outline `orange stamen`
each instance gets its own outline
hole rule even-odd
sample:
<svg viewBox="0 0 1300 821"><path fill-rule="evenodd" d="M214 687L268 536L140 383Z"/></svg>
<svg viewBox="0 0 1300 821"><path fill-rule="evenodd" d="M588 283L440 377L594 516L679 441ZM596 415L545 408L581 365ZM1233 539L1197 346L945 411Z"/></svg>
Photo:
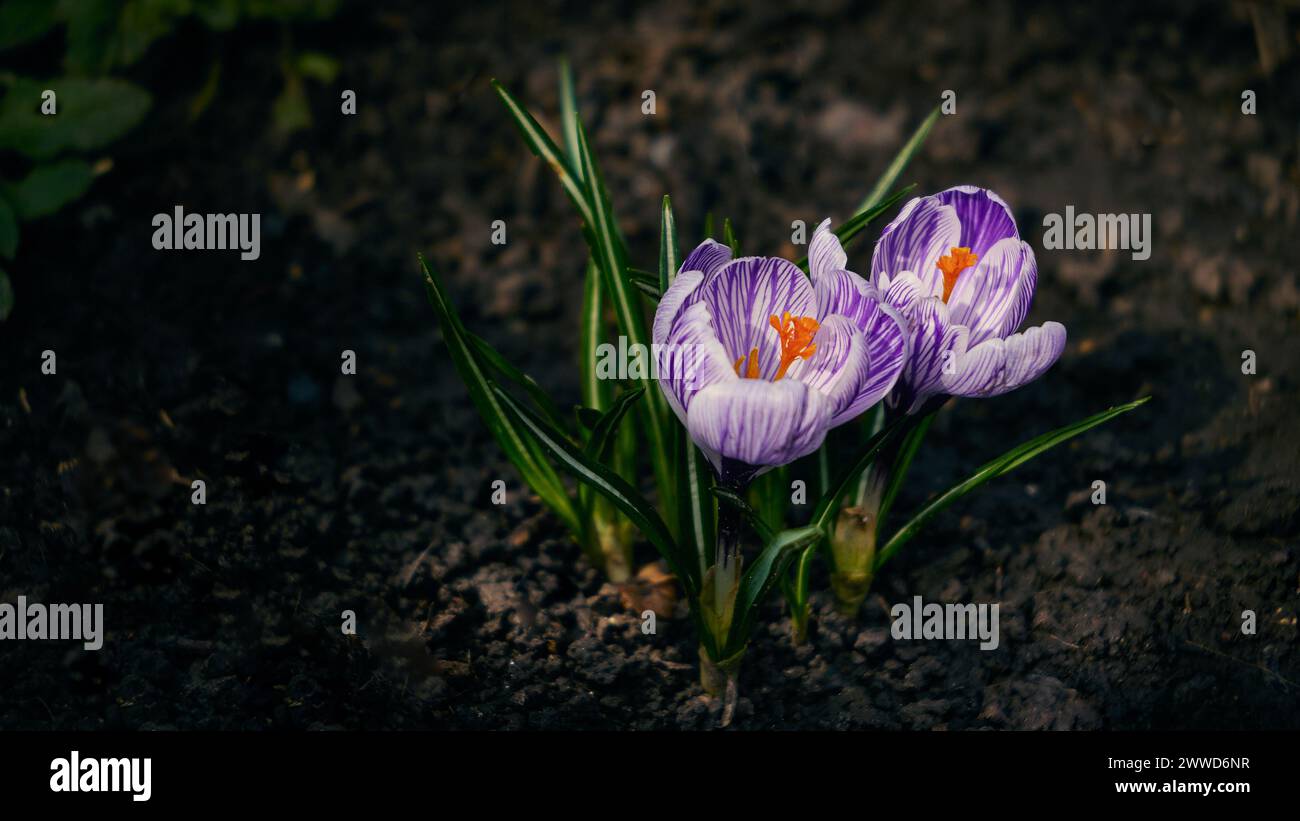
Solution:
<svg viewBox="0 0 1300 821"><path fill-rule="evenodd" d="M749 361L746 371L742 378L755 379L759 377L758 348L754 347L751 351L748 357ZM740 368L741 364L747 359L744 355L735 361L733 367L737 375L741 377Z"/></svg>
<svg viewBox="0 0 1300 821"><path fill-rule="evenodd" d="M978 256L972 253L969 247L952 247L948 255L942 256L938 261L937 266L943 275L944 288L942 300L946 303L961 271L973 266L978 262Z"/></svg>
<svg viewBox="0 0 1300 821"><path fill-rule="evenodd" d="M777 371L772 381L781 380L790 366L796 359L808 359L815 354L817 346L812 340L819 328L819 323L814 318L806 316L792 318L789 312L784 312L780 319L774 315L770 316L769 323L780 334L781 357Z"/></svg>

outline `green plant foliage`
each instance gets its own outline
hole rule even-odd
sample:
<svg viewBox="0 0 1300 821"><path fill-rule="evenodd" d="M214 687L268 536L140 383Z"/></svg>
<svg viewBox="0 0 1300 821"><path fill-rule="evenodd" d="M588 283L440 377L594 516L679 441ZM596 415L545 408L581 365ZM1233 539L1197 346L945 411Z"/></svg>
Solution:
<svg viewBox="0 0 1300 821"><path fill-rule="evenodd" d="M11 84L0 103L0 149L16 151L34 160L46 160L68 151L85 152L98 149L120 138L141 121L151 105L150 94L126 81L113 78L87 78L65 77L47 81L19 80ZM49 116L41 113L42 91L52 89L57 95L57 113Z"/></svg>
<svg viewBox="0 0 1300 821"><path fill-rule="evenodd" d="M89 187L94 176L90 164L81 159L66 159L36 167L19 182L0 186L0 193L9 201L20 219L26 221L52 214L68 203L82 196Z"/></svg>

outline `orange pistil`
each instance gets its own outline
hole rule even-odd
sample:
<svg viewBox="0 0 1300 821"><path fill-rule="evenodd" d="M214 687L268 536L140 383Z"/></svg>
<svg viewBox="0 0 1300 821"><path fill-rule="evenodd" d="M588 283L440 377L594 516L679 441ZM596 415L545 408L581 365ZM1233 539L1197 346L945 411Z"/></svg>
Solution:
<svg viewBox="0 0 1300 821"><path fill-rule="evenodd" d="M944 287L942 300L946 303L961 271L973 266L978 262L978 256L972 253L969 247L952 247L949 254L940 258L937 265L943 276Z"/></svg>

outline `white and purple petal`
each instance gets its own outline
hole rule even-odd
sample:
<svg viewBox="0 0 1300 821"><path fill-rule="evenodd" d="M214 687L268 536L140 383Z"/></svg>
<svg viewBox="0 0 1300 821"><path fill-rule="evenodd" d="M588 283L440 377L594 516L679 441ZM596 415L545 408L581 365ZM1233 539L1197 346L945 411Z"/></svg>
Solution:
<svg viewBox="0 0 1300 821"><path fill-rule="evenodd" d="M816 318L820 323L827 317L838 314L852 318L860 327L864 327L870 317L875 314L882 295L876 287L856 273L842 269L832 269L813 279L817 307Z"/></svg>
<svg viewBox="0 0 1300 821"><path fill-rule="evenodd" d="M973 347L957 358L952 373L943 374L942 383L944 392L958 396L986 398L1006 393L1035 380L1054 364L1063 351L1066 340L1066 329L1058 322L1047 322L1003 339L989 339Z"/></svg>
<svg viewBox="0 0 1300 821"><path fill-rule="evenodd" d="M970 185L963 185L950 188L932 196L942 204L953 207L961 225L960 239L953 245L970 248L971 252L981 257L999 241L1009 238L1019 239L1018 231L1009 207L999 196L990 190Z"/></svg>
<svg viewBox="0 0 1300 821"><path fill-rule="evenodd" d="M808 260L811 279L815 284L823 275L847 268L847 256L838 238L830 229L831 220L829 218L822 221L816 229L809 247Z"/></svg>
<svg viewBox="0 0 1300 821"><path fill-rule="evenodd" d="M701 390L715 383L739 379L725 350L714 333L713 320L707 305L697 301L681 311L673 325L672 333L662 340L656 340L652 348L655 357L656 377L671 408L683 423L687 422L693 397Z"/></svg>
<svg viewBox="0 0 1300 821"><path fill-rule="evenodd" d="M946 304L938 297L928 297L916 303L908 320L908 357L894 400L903 403L909 413L919 408L928 398L943 392L942 381L946 364L951 371L952 364L965 353L969 331L966 327L953 323Z"/></svg>
<svg viewBox="0 0 1300 821"><path fill-rule="evenodd" d="M859 388L858 395L843 416L847 420L873 406L888 395L901 377L908 360L908 344L907 323L900 315L887 305L881 304L879 312L872 317L863 331L868 343L868 353L870 361L870 373Z"/></svg>
<svg viewBox="0 0 1300 821"><path fill-rule="evenodd" d="M992 337L1002 338L1018 327L1028 309L1036 282L1036 265L1033 252L1028 244L1014 237L1009 237L994 244L979 260L976 266L960 273L947 302L953 322L969 326L971 333L970 342L972 346ZM1031 277L1026 282L1025 273Z"/></svg>
<svg viewBox="0 0 1300 821"><path fill-rule="evenodd" d="M815 298L813 288L802 271L787 260L769 257L749 257L735 260L720 268L693 293L688 301L699 301L708 305L716 335L733 363L741 357L748 357L753 349L758 349L760 377L769 380L775 376L781 355L780 334L768 323L771 316L782 317L785 311L796 317L814 314Z"/></svg>
<svg viewBox="0 0 1300 821"><path fill-rule="evenodd" d="M730 247L719 243L712 239L706 239L691 252L683 262L678 271L678 276L688 271L699 271L704 274L706 278L714 273L731 260L732 254Z"/></svg>
<svg viewBox="0 0 1300 821"><path fill-rule="evenodd" d="M910 320L920 302L931 297L925 286L915 274L909 271L901 271L895 275L889 285L888 289L883 292L883 301L892 307L902 316Z"/></svg>
<svg viewBox="0 0 1300 821"><path fill-rule="evenodd" d="M700 285L705 277L704 272L688 270L678 274L666 292L662 295L656 308L652 328L652 343L665 343L672 332L674 322L682 312L683 307L688 299Z"/></svg>
<svg viewBox="0 0 1300 821"><path fill-rule="evenodd" d="M832 413L831 402L818 390L794 379L785 379L775 382L759 379L736 379L713 384L696 394L691 403L687 424L691 437L709 457L718 473L725 476L724 463L728 460L759 468L787 464L815 450L824 440Z"/></svg>
<svg viewBox="0 0 1300 821"><path fill-rule="evenodd" d="M942 291L942 276L937 266L938 259L956 245L961 235L962 227L956 210L932 196L910 200L898 215L884 230L874 249L871 270L871 280L878 283L883 273L892 278L902 271L912 271L925 286L925 295L940 295Z"/></svg>
<svg viewBox="0 0 1300 821"><path fill-rule="evenodd" d="M808 360L796 360L787 371L786 378L795 379L820 391L831 402L832 417L828 427L833 427L851 418L852 408L866 380L871 376L871 362L868 340L854 322L844 316L832 316L820 325L815 337L816 351Z"/></svg>

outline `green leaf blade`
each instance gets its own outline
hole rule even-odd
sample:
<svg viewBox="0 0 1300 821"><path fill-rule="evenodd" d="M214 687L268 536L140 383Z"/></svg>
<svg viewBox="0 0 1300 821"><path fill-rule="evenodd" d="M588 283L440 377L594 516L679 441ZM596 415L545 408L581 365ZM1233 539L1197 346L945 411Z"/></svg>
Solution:
<svg viewBox="0 0 1300 821"><path fill-rule="evenodd" d="M502 406L500 399L501 391L488 374L444 289L434 269L420 255L419 260L423 274L428 299L438 315L444 338L456 369L469 390L471 400L494 437L525 480L550 508L551 507L580 542L585 542L585 525L578 515L566 490L549 464L539 457L539 448L525 437Z"/></svg>
<svg viewBox="0 0 1300 821"><path fill-rule="evenodd" d="M568 426L554 401L550 397L533 378L509 362L483 339L472 332L465 331L466 338L470 341L476 354L499 375L523 388L529 397L554 425L567 432Z"/></svg>
<svg viewBox="0 0 1300 821"><path fill-rule="evenodd" d="M898 552L905 543L913 537L920 528L938 513L956 501L992 479L1001 476L1050 449L1114 418L1137 408L1149 401L1149 396L1123 405L1117 406L1066 426L1053 430L1027 441L985 464L967 479L951 488L925 506L897 531L877 556L874 568L878 569Z"/></svg>
<svg viewBox="0 0 1300 821"><path fill-rule="evenodd" d="M625 248L619 235L601 173L596 165L585 130L579 121L576 126L580 166L588 190L593 219L587 225L593 252L601 268L604 290L614 308L621 332L627 337L629 350L639 345L646 352L651 351L651 341L640 304L632 299ZM639 416L647 433L649 455L658 487L662 489L661 502L669 521L676 521L676 498L667 490L673 487L675 476L671 462L670 440L667 431L667 405L652 376L647 374L641 381L647 392L647 402L641 406Z"/></svg>
<svg viewBox="0 0 1300 821"><path fill-rule="evenodd" d="M842 244L846 244L882 214L889 210L916 187L911 185L897 191L886 199L870 208L855 215L836 228L833 232L840 240ZM796 265L805 271L808 270L808 260L806 255L797 261Z"/></svg>
<svg viewBox="0 0 1300 821"><path fill-rule="evenodd" d="M858 212L864 212L876 206L895 183L912 158L922 146L941 113L940 107L936 107L921 123L891 162L868 195L859 206Z"/></svg>
<svg viewBox="0 0 1300 821"><path fill-rule="evenodd" d="M888 425L874 435L865 443L852 463L832 481L829 489L822 496L814 510L810 525L829 535L832 520L839 507L839 501L897 432L901 424L901 420Z"/></svg>
<svg viewBox="0 0 1300 821"><path fill-rule="evenodd" d="M591 435L583 451L584 455L598 461L604 461L606 453L623 418L633 405L645 392L645 388L636 388L620 395L609 410L604 413L592 429Z"/></svg>
<svg viewBox="0 0 1300 821"><path fill-rule="evenodd" d="M697 595L700 583L689 562L683 563L678 546L654 507L629 484L611 469L586 456L546 423L534 412L497 387L496 392L500 400L561 467L608 499L636 525L666 561L691 596Z"/></svg>
<svg viewBox="0 0 1300 821"><path fill-rule="evenodd" d="M731 506L741 513L761 542L765 544L771 541L776 532L757 510L741 495L731 488L716 486L712 489L713 495L723 502Z"/></svg>
<svg viewBox="0 0 1300 821"><path fill-rule="evenodd" d="M664 195L661 208L661 228L660 232L658 277L660 294L666 294L674 279L681 263L675 218L670 196Z"/></svg>
<svg viewBox="0 0 1300 821"><path fill-rule="evenodd" d="M11 185L6 185L0 193L9 201L20 220L27 221L50 215L84 195L93 181L94 173L89 163L79 159L65 159L36 167L23 179Z"/></svg>
<svg viewBox="0 0 1300 821"><path fill-rule="evenodd" d="M818 527L806 526L801 528L786 530L774 535L758 556L744 571L736 598L734 614L724 653L729 656L744 647L753 628L759 606L786 572L792 562L803 548L816 544L824 535Z"/></svg>
<svg viewBox="0 0 1300 821"><path fill-rule="evenodd" d="M551 138L526 108L500 83L494 79L490 84L504 103L516 126L533 153L543 159L557 175L563 188L579 212L579 216L585 224L591 225L593 218L591 206L588 200L583 178L580 171L575 169L576 159L573 164L568 160Z"/></svg>

